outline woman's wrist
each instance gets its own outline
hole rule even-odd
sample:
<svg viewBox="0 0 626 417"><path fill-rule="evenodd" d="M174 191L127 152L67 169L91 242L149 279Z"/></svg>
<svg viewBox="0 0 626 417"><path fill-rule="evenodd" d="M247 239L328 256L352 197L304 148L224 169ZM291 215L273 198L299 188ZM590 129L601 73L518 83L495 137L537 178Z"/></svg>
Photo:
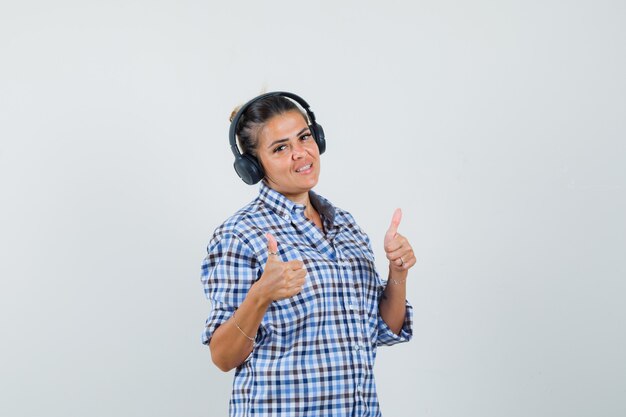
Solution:
<svg viewBox="0 0 626 417"><path fill-rule="evenodd" d="M407 278L408 274L408 270L403 270L399 271L394 269L392 265L390 263L388 278L388 283L395 285L402 285L406 283Z"/></svg>
<svg viewBox="0 0 626 417"><path fill-rule="evenodd" d="M403 269L399 270L395 268L390 264L389 267L388 276L391 280L391 278L398 280L401 280L406 279L408 275L408 271L407 269Z"/></svg>
<svg viewBox="0 0 626 417"><path fill-rule="evenodd" d="M246 298L250 298L250 300L255 307L255 308L260 309L266 310L272 302L272 298L265 295L258 281L251 286L251 287Z"/></svg>

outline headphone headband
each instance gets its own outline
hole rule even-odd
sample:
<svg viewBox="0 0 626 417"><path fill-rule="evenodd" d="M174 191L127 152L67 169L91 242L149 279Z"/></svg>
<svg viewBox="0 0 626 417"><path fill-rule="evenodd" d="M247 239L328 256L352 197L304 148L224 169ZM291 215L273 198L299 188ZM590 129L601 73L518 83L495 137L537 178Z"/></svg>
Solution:
<svg viewBox="0 0 626 417"><path fill-rule="evenodd" d="M234 167L237 173L242 180L248 184L252 185L260 181L264 176L263 170L259 162L254 156L247 153L241 153L238 147L236 138L237 136L236 131L241 118L250 106L260 100L270 97L280 96L288 98L299 104L305 111L308 117L313 136L318 146L320 155L325 151L325 140L323 128L316 122L315 115L306 101L298 95L289 92L279 91L262 94L252 99L243 105L238 111L230 124L229 133L229 139L231 150L235 158Z"/></svg>

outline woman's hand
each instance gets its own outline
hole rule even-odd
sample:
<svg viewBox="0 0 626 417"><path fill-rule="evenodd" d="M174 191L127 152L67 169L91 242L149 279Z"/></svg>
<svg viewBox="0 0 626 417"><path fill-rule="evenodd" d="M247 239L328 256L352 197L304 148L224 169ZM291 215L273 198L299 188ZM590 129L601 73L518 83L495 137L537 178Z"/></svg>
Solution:
<svg viewBox="0 0 626 417"><path fill-rule="evenodd" d="M407 273L408 269L415 265L416 259L412 248L407 239L397 232L402 216L402 212L399 208L395 210L392 219L391 224L385 235L384 242L384 249L390 265L390 272L402 273Z"/></svg>
<svg viewBox="0 0 626 417"><path fill-rule="evenodd" d="M268 249L269 255L261 278L254 284L255 290L260 297L267 302L289 298L299 293L302 289L305 283L306 272L302 261L296 260L285 262L280 261L277 254L278 250L277 246L277 242L271 234L267 232L266 236L268 240Z"/></svg>

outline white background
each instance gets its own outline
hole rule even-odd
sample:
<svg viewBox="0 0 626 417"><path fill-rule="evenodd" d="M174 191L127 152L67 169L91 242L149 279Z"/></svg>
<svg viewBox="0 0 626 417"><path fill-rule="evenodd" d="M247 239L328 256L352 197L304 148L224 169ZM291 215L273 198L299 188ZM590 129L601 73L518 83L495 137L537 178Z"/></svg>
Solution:
<svg viewBox="0 0 626 417"><path fill-rule="evenodd" d="M622 416L626 414L626 306L626 220L626 3L617 0L465 1L247 1L2 1L0 8L0 331L0 416L224 416L233 374L223 374L213 365L200 337L209 307L199 282L200 266L212 230L258 192L237 179L226 139L230 109L265 90L287 90L302 95L312 106L328 137L318 192L353 214L372 239L381 271L386 270L381 242L395 206L405 211L400 231L410 239L420 260L409 276L408 297L416 310L413 342L379 350L376 373L382 410L386 416Z"/></svg>

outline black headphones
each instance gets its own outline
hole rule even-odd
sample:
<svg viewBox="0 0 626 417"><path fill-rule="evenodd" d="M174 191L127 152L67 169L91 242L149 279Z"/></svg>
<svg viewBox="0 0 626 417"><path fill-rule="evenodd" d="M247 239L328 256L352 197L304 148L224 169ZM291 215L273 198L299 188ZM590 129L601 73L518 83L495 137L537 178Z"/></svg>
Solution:
<svg viewBox="0 0 626 417"><path fill-rule="evenodd" d="M298 103L305 111L310 122L309 127L317 145L320 154L324 153L326 146L324 132L322 126L317 123L314 115L306 101L297 95L292 93L279 91L267 93L254 98L242 106L233 119L230 126L229 135L231 150L235 157L234 168L238 175L245 183L250 185L258 183L265 175L260 163L254 156L247 153L241 153L238 148L236 140L236 133L238 124L240 119L248 108L257 101L268 97L279 96L288 98Z"/></svg>

